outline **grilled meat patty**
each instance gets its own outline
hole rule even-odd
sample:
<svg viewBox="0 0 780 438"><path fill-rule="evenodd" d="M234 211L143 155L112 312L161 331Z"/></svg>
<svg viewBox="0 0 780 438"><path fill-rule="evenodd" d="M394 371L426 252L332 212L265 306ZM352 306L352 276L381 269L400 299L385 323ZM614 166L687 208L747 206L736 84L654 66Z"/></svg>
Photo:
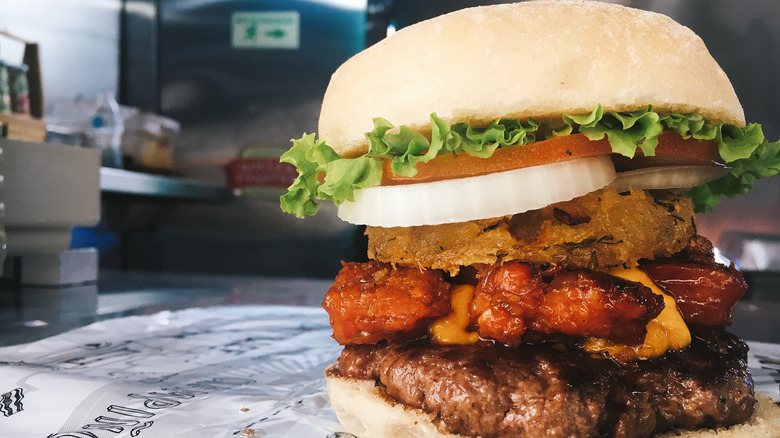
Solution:
<svg viewBox="0 0 780 438"><path fill-rule="evenodd" d="M463 346L441 346L420 342L346 346L333 372L344 377L373 380L393 400L432 413L447 431L468 436L493 437L650 437L655 433L675 428L695 428L737 424L751 417L755 402L751 378L747 368L747 348L743 341L723 331L717 339L705 341L696 338L688 349L668 353L662 358L620 365L609 360L594 357L558 342L511 347L485 342Z"/></svg>

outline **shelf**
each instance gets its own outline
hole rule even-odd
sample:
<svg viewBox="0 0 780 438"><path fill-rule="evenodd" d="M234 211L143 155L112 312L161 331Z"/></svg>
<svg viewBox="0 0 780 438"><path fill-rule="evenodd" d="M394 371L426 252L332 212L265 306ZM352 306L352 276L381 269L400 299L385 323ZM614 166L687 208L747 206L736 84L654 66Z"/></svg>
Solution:
<svg viewBox="0 0 780 438"><path fill-rule="evenodd" d="M167 198L203 201L227 201L234 197L233 191L229 188L222 186L184 178L157 175L112 168L100 167L100 186L103 193Z"/></svg>

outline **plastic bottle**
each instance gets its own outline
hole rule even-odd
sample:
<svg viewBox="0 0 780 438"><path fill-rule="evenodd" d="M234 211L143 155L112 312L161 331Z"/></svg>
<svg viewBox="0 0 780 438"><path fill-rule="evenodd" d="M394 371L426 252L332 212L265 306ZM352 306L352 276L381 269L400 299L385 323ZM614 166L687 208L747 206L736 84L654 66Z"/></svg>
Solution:
<svg viewBox="0 0 780 438"><path fill-rule="evenodd" d="M121 115L119 106L112 94L108 92L100 93L96 106L96 110L92 118L92 142L95 147L102 151L101 159L102 161L102 166L118 168L122 168L122 157L121 146L124 129L123 119Z"/></svg>

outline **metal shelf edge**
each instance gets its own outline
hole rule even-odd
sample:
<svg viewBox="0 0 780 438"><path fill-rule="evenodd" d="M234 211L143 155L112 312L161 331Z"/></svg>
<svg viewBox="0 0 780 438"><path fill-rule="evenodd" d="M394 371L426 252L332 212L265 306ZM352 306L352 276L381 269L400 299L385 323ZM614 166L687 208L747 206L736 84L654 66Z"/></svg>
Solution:
<svg viewBox="0 0 780 438"><path fill-rule="evenodd" d="M210 201L228 201L234 197L234 193L230 188L184 178L149 174L113 168L100 167L100 183L101 191L106 193L195 200Z"/></svg>

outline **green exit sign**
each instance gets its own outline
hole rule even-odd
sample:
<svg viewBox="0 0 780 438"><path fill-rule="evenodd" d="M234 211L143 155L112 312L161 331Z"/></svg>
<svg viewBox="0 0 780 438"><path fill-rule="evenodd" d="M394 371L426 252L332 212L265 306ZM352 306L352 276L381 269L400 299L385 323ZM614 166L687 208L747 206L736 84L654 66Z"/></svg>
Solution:
<svg viewBox="0 0 780 438"><path fill-rule="evenodd" d="M300 44L300 19L297 11L275 11L271 12L235 12L232 16L232 47L237 48L284 49L298 49Z"/></svg>

